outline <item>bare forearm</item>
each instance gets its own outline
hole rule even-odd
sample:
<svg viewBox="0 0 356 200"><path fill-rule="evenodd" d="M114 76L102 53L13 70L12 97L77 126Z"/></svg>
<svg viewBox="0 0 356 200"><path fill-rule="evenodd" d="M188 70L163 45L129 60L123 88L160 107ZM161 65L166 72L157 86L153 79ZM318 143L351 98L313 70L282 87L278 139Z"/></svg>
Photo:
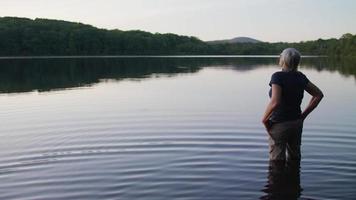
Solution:
<svg viewBox="0 0 356 200"><path fill-rule="evenodd" d="M318 105L324 96L322 91L315 85L313 83L309 82L307 85L305 90L311 95L312 95L312 98L309 103L305 110L304 110L302 114L302 118L305 119Z"/></svg>
<svg viewBox="0 0 356 200"><path fill-rule="evenodd" d="M302 114L302 118L305 119L319 104L323 97L322 95L320 96L316 96L312 97L312 98L309 103L305 110L304 110Z"/></svg>
<svg viewBox="0 0 356 200"><path fill-rule="evenodd" d="M273 112L280 102L282 89L279 85L275 84L272 84L272 92L271 99L267 106L264 114L262 119L262 123L263 123L268 133L271 127L268 122L269 119Z"/></svg>
<svg viewBox="0 0 356 200"><path fill-rule="evenodd" d="M263 116L262 121L263 123L267 122L270 117L277 106L277 104L271 101L267 106L266 110Z"/></svg>

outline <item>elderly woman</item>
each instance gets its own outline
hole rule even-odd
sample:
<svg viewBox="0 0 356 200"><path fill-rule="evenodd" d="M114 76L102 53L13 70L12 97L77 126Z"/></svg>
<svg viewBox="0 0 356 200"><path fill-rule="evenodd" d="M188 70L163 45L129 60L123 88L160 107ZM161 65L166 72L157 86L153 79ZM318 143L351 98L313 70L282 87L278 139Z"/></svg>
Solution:
<svg viewBox="0 0 356 200"><path fill-rule="evenodd" d="M269 135L270 160L274 161L275 160L286 161L286 150L287 152L287 160L294 160L299 161L301 157L300 148L303 123L306 118L317 106L323 97L322 91L310 81L308 79L304 74L297 70L301 56L297 50L293 48L287 48L281 53L279 63L282 70L274 73L269 84L271 88L269 92L270 100L263 117L262 121ZM305 89L312 97L306 109L302 112L300 107Z"/></svg>

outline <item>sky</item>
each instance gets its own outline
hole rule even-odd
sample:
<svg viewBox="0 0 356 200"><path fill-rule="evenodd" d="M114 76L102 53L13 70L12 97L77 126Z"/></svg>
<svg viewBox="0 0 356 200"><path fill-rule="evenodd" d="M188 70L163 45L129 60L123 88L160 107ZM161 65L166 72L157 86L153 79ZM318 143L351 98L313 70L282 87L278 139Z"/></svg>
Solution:
<svg viewBox="0 0 356 200"><path fill-rule="evenodd" d="M205 41L211 40L226 39L242 36L252 37L263 41L272 42L282 41L287 42L296 42L310 40L333 38L339 38L345 33L356 34L356 0L0 0L0 16L15 16L20 17L57 19L88 24L101 28L127 30L142 30L157 33L173 33L184 35L195 36Z"/></svg>

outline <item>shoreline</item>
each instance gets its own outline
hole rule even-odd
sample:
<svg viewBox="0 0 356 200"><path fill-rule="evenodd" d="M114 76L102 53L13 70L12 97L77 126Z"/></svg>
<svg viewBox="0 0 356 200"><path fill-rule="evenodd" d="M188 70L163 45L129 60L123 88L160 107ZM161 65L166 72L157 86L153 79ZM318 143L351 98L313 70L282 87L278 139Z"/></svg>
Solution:
<svg viewBox="0 0 356 200"><path fill-rule="evenodd" d="M61 55L57 56L0 56L0 60L22 59L61 59L92 58L277 58L280 56L278 55L76 55L68 56L64 55ZM312 58L327 57L329 56L323 55L305 55L301 57L308 58Z"/></svg>

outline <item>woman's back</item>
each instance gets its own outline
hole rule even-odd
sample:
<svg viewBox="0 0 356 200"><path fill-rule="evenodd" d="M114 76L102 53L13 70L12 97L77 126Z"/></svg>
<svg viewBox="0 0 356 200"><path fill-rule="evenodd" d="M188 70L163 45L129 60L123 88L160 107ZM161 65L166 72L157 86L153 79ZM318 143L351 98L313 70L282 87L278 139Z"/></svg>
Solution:
<svg viewBox="0 0 356 200"><path fill-rule="evenodd" d="M280 122L293 120L297 119L301 117L301 110L300 106L304 95L304 91L306 87L309 82L308 78L302 73L298 71L280 71L274 73L271 78L269 85L275 84L279 85L282 89L281 101L280 104L273 113L270 119L274 122ZM269 92L270 98L272 94L272 87Z"/></svg>

